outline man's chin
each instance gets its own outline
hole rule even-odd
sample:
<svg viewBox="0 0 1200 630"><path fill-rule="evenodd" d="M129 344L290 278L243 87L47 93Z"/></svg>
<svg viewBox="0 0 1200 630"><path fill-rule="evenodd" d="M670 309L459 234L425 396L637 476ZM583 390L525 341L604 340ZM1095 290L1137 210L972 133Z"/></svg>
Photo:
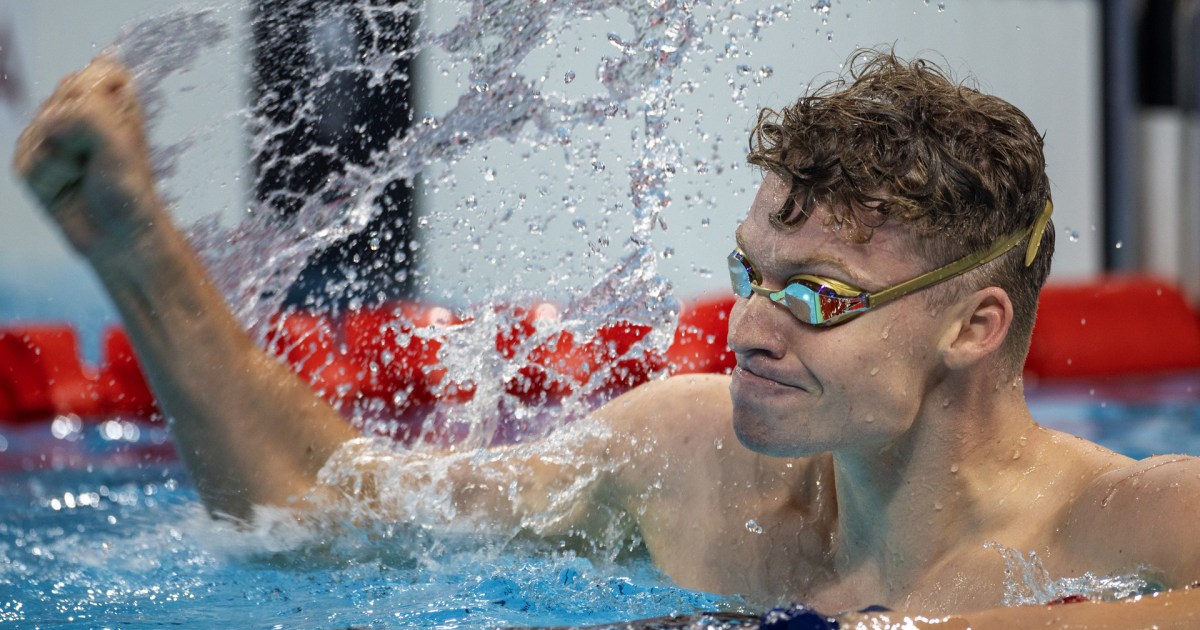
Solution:
<svg viewBox="0 0 1200 630"><path fill-rule="evenodd" d="M766 456L786 458L807 457L828 450L824 444L814 444L810 442L798 440L794 435L786 436L766 425L754 419L740 418L736 412L733 419L733 426L735 434L743 446L752 451Z"/></svg>

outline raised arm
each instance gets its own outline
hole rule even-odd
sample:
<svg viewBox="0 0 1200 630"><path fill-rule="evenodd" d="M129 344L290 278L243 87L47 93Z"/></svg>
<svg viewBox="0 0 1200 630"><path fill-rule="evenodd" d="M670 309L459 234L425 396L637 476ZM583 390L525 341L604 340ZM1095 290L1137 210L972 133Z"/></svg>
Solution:
<svg viewBox="0 0 1200 630"><path fill-rule="evenodd" d="M131 76L118 63L103 57L63 80L19 139L13 166L76 250L91 264L119 312L171 428L178 450L210 512L248 519L255 504L285 505L308 492L321 466L340 445L357 433L326 403L287 368L255 346L230 313L186 239L172 223L157 192L144 134L144 125Z"/></svg>

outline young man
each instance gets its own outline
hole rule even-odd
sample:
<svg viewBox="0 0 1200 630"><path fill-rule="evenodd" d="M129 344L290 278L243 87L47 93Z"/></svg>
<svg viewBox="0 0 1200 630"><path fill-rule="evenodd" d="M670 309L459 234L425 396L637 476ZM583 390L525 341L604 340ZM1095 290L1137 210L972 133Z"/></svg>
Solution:
<svg viewBox="0 0 1200 630"><path fill-rule="evenodd" d="M615 400L593 415L579 440L555 449L509 449L488 462L444 459L457 509L546 535L582 533L597 537L623 523L632 525L659 566L680 585L769 601L797 600L831 612L876 604L927 615L966 614L973 628L1105 621L1106 627L1185 626L1200 620L1200 597L1184 588L1200 578L1200 547L1193 532L1200 500L1200 460L1164 455L1139 462L1035 424L1025 404L1019 376L1053 247L1050 198L1039 136L1024 114L1006 102L954 84L926 62L906 63L886 53L865 52L853 60L850 84L834 83L779 113L766 111L754 133L750 159L766 173L728 262L738 300L730 316L730 342L739 363L732 376L689 376L651 383ZM212 513L250 519L256 505L299 505L345 495L403 513L402 487L440 456L425 454L354 458L369 446L286 368L252 345L227 310L180 233L172 226L155 188L130 77L112 61L103 58L63 82L20 140L15 165L36 196L106 285L128 328L200 494ZM1137 602L1001 609L1005 562L987 543L1042 552L1051 576L1134 572L1147 565L1172 592Z"/></svg>

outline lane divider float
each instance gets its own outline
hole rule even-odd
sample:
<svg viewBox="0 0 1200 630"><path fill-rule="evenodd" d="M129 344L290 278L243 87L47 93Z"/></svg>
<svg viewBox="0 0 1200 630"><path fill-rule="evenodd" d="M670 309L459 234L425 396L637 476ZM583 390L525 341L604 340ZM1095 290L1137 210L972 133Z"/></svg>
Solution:
<svg viewBox="0 0 1200 630"><path fill-rule="evenodd" d="M324 397L346 412L367 409L381 418L419 419L440 404L470 402L485 384L456 378L441 360L451 338L463 332L466 321L448 309L416 303L401 303L331 316L305 311L289 311L270 320L265 344ZM477 358L498 367L499 388L517 404L538 407L560 405L572 396L587 396L587 403L601 402L664 373L728 373L736 362L726 343L731 297L702 298L684 304L673 340L665 351L645 349L649 326L623 321L583 331L559 324L559 310L551 303L496 307L498 326L491 356ZM1080 379L1172 371L1200 370L1200 317L1175 286L1149 276L1118 276L1085 283L1051 285L1043 291L1026 370L1033 379ZM37 422L69 413L91 421L115 418L154 421L162 418L127 337L118 326L104 330L101 366L93 368L80 358L78 334L69 323L14 323L0 326L0 422Z"/></svg>

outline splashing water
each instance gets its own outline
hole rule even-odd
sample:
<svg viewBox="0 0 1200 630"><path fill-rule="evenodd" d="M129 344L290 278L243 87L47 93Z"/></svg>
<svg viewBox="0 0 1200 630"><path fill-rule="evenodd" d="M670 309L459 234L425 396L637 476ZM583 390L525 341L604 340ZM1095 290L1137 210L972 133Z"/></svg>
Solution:
<svg viewBox="0 0 1200 630"><path fill-rule="evenodd" d="M1078 577L1052 578L1044 566L1043 559L1034 550L1026 554L1018 550L992 542L984 546L1001 554L1005 561L1005 593L1003 601L1004 606L1042 605L1067 597L1081 595L1092 600L1114 601L1135 595L1163 590L1162 586L1148 577L1151 573L1149 567L1141 566L1135 573L1097 576L1089 571Z"/></svg>
<svg viewBox="0 0 1200 630"><path fill-rule="evenodd" d="M676 127L685 119L676 98L696 89L691 81L676 85L675 74L684 64L737 58L739 41L756 40L763 29L791 14L791 6L778 5L743 16L735 7L713 7L686 1L651 3L596 0L531 4L518 0L477 2L463 5L456 20L443 31L410 18L422 10L416 5L377 6L368 1L327 6L325 20L348 14L367 15L367 31L386 23L407 25L410 47L401 51L373 44L363 54L315 69L304 79L316 86L331 83L339 71L365 74L372 85L412 80L394 61L434 53L446 58L440 68L467 77L466 85L445 114L424 116L361 166L350 163L310 194L289 193L303 198L298 210L281 214L273 197L250 203L238 225L223 227L215 220L200 220L188 232L237 317L264 346L277 329L286 294L308 261L317 253L363 230L378 212L382 195L396 183L419 183L441 192L459 186L448 166L492 150L563 151L565 165L541 178L600 177L622 194L600 206L571 199L565 210L582 213L580 233L602 232L587 253L599 265L593 285L570 292L554 323L538 326L509 353L496 354L494 332L520 326L523 310L501 306L531 299L505 285L464 287L479 303L464 305L453 326L423 326L397 310L379 329L433 350L447 375L432 387L440 401L451 387L470 392L468 404L438 402L422 431L453 417L456 437L481 446L504 437L496 413L537 415L501 385L520 376L521 362L565 333L579 346L608 343L596 331L606 325L632 327L644 332L608 363L661 356L673 337L680 306L657 268L659 254L653 232L667 229L662 211L672 203L671 181L686 160ZM168 106L164 83L183 74L207 54L237 45L238 30L229 23L248 12L239 2L197 11L179 11L135 25L112 48L135 72L151 123ZM556 92L531 70L564 32L597 16L624 30L607 34L612 48L595 63L598 92L575 98ZM521 190L518 208L535 216L515 217L512 208L480 206L476 194L452 221L477 249L480 236L523 217L535 236L562 211L556 208L529 209L536 197ZM253 132L249 145L258 155L292 129L319 124L320 110L307 101L284 123L269 121L254 108L225 114ZM397 392L382 399L361 395L338 401L343 411L371 430L395 429L384 418L411 393ZM611 395L613 378L602 369L594 371L558 403L573 416ZM560 283L551 272L560 265L533 240L516 254L526 268L548 275L550 290ZM177 156L191 149L193 137L155 150L160 175L172 179ZM331 290L318 310L338 302L338 293L362 293L368 275L350 269L347 282ZM614 168L610 136L627 133L633 149L615 156L624 162L625 183ZM555 423L545 418L521 424L534 436ZM738 73L729 74L735 100L745 98ZM421 223L446 219L451 213L435 208ZM387 41L378 31L359 34L360 41ZM504 176L489 166L483 179L490 184ZM705 156L704 169L723 168L716 156ZM650 379L662 371L661 362L648 361ZM766 69L750 75L757 85L772 74ZM267 159L260 173L278 165L283 156ZM629 216L627 229L613 221L622 214ZM307 155L337 150L315 145ZM279 95L258 95L258 106ZM705 38L725 40L723 47L706 43ZM549 366L549 378L566 378ZM585 76L578 66L569 76Z"/></svg>
<svg viewBox="0 0 1200 630"><path fill-rule="evenodd" d="M313 256L363 230L380 211L381 200L392 185L419 185L432 192L456 191L461 184L450 167L498 151L533 155L562 152L553 169L507 185L504 170L487 163L478 171L488 193L467 195L460 208L432 208L418 223L448 225L459 246L487 250L486 235L523 221L535 238L563 212L572 215L574 231L589 239L585 252L596 269L589 284L570 291L551 317L530 317L535 309L507 305L547 299L500 283L461 288L473 300L435 321L400 306L369 322L365 336L395 342L368 365L371 373L401 369L415 355L431 389L342 394L335 375L342 347L315 347L304 360L318 365L315 376L335 382L325 394L369 434L405 437L411 449L455 443L460 455L432 465L417 486L378 470L412 468L411 453L392 444L350 447L321 472L327 486L344 488L371 482L395 490L379 505L349 506L365 522L379 509L402 522L470 522L469 515L458 514L439 480L455 465L488 466L477 447L542 438L633 382L658 377L666 367L661 358L673 338L680 307L657 267L660 256L654 233L668 229L663 212L673 201L672 181L690 162L680 135L696 134L713 144L712 153L695 160L699 174L736 170L715 153L717 141L679 103L698 88L694 81L677 82L676 73L689 64L738 64L727 75L733 101L745 110L745 81L760 85L774 74L772 68L747 66L743 46L793 11L786 3L748 12L682 0L659 3L582 0L542 3L511 0L465 2L450 21L418 20L424 9L412 3L384 6L365 0L325 6L322 24L352 15L362 18L361 55L338 54L303 77L311 85L332 85L344 71L366 76L369 85L411 81L407 68L395 61L431 54L444 74L464 77L445 112L419 114L363 164L350 163L312 190L286 190L249 203L234 226L209 217L186 228L237 319L265 346L283 354L297 349L271 346L281 327L287 292ZM169 90L208 55L251 46L236 23L250 12L242 1L206 9L174 12L132 26L111 48L134 71L152 131L174 95ZM322 111L312 101L296 102L286 120L270 120L262 111L282 97L267 90L247 108L219 115L242 126L259 164L249 190L258 190L266 171L338 149L317 144L298 156L274 155L268 150L293 130L321 124ZM567 74L542 72L543 56L564 54L557 40L595 17L610 29L594 68L594 92L585 89L589 69L576 59ZM573 462L571 446L601 430L579 421L562 445L529 444L541 458L576 467L580 485L620 462ZM570 284L554 278L553 244L531 237L514 255L497 255L492 263L547 275L547 289ZM155 147L154 160L169 194L179 157L193 150L208 128L200 125L192 137ZM609 196L589 202L574 192L561 206L550 201L538 181L564 179L569 193L581 178L599 179ZM352 269L311 308L330 310L342 295L361 294L369 275ZM582 367L546 362L530 373L531 356L565 345L588 350ZM612 556L628 549L630 526L616 518L603 541L586 541L588 549ZM517 523L514 530L544 530L568 508L552 499L546 514ZM533 402L513 392L540 381L570 385ZM405 49L388 48L381 24L400 24L409 31ZM498 334L516 330L507 348L501 350ZM422 283L446 283L417 267ZM281 213L282 195L300 202ZM397 409L417 410L413 417L397 418ZM564 502L581 489L561 488Z"/></svg>

